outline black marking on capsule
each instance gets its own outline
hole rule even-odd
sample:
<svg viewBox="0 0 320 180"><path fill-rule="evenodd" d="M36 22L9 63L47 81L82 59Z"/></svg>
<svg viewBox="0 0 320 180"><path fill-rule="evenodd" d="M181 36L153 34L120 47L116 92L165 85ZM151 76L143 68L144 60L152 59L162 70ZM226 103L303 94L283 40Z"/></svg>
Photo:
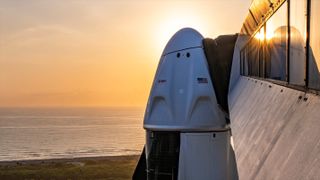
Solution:
<svg viewBox="0 0 320 180"><path fill-rule="evenodd" d="M157 83L165 83L167 81L162 79L157 81L159 82Z"/></svg>
<svg viewBox="0 0 320 180"><path fill-rule="evenodd" d="M199 84L204 83L208 83L208 79L206 78L197 78L197 80Z"/></svg>

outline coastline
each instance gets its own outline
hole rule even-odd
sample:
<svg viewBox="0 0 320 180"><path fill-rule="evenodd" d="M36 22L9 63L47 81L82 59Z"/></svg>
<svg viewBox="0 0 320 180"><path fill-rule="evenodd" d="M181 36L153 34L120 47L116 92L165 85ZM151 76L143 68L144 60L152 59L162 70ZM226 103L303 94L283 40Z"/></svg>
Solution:
<svg viewBox="0 0 320 180"><path fill-rule="evenodd" d="M0 159L0 166L6 166L25 165L31 165L57 163L65 163L81 161L101 161L108 160L113 161L129 159L135 159L139 158L140 155L121 155L117 156L102 156L82 157L66 158L38 159L33 159L19 160L5 161L1 161Z"/></svg>
<svg viewBox="0 0 320 180"><path fill-rule="evenodd" d="M83 157L60 159L50 159L28 160L0 161L0 179L102 179L116 179L120 180L131 179L134 170L137 163L139 159L139 155L125 155L123 156L107 156L87 157Z"/></svg>

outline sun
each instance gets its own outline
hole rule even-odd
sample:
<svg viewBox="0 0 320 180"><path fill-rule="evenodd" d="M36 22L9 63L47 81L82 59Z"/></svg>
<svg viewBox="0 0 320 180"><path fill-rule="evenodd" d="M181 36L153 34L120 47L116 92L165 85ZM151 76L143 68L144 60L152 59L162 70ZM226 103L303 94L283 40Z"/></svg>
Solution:
<svg viewBox="0 0 320 180"><path fill-rule="evenodd" d="M201 17L195 14L193 14L187 11L179 11L172 14L168 14L160 20L158 24L157 25L156 30L154 35L159 49L163 50L165 46L172 36L178 31L183 28L188 27L195 29L199 32L204 36L207 34L208 29L205 23Z"/></svg>

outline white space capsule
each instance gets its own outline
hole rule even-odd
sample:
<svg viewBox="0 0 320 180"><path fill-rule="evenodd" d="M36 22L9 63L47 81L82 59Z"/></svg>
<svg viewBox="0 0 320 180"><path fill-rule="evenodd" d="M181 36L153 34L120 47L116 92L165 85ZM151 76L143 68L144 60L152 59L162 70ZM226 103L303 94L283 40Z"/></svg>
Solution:
<svg viewBox="0 0 320 180"><path fill-rule="evenodd" d="M236 169L233 152L230 143L230 131L227 126L225 114L218 105L213 85L209 74L208 65L203 48L203 36L195 30L190 28L186 28L177 32L170 40L166 46L161 57L150 94L144 120L144 127L146 131L146 143L145 147L147 180L171 180L175 179L180 180L210 180L215 179L220 180L233 179L237 179Z"/></svg>
<svg viewBox="0 0 320 180"><path fill-rule="evenodd" d="M209 131L224 128L226 124L224 113L219 109L208 69L208 65L206 59L202 46L202 42L203 38L201 34L191 28L187 28L179 31L172 37L166 46L160 60L149 98L144 121L144 128L148 130L183 131Z"/></svg>

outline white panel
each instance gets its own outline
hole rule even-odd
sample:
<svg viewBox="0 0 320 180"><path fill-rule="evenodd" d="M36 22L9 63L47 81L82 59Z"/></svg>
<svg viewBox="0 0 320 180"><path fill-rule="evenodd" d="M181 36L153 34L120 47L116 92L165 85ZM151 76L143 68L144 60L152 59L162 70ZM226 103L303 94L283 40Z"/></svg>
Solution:
<svg viewBox="0 0 320 180"><path fill-rule="evenodd" d="M320 151L320 97L316 95L288 88L268 82L246 77L241 77L239 82L230 97L234 97L229 101L232 105L230 109L231 117L231 125L239 173L239 179L258 180L272 179L285 180L319 179L320 175L320 161L319 157Z"/></svg>
<svg viewBox="0 0 320 180"><path fill-rule="evenodd" d="M229 158L228 154L230 146L230 139L229 132L222 132L216 133L214 138L213 133L181 133L180 155L179 160L179 169L178 180L209 180L213 179L218 180L225 180L230 179L230 174L228 174L228 164Z"/></svg>

